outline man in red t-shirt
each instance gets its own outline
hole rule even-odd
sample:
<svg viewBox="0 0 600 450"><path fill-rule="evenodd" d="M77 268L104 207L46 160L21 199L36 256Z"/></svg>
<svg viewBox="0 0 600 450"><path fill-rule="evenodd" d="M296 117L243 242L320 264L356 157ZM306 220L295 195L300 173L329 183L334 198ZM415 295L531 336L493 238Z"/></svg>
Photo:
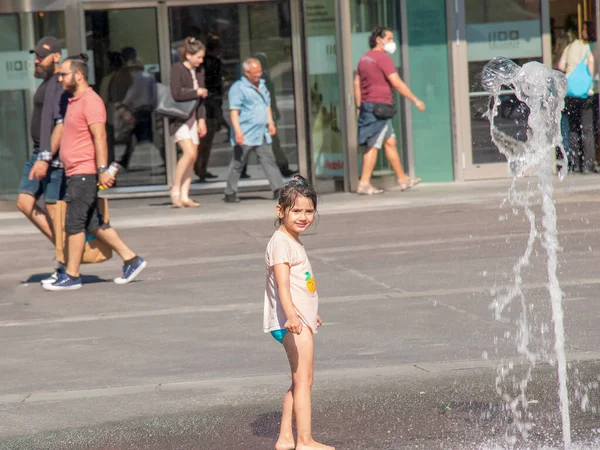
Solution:
<svg viewBox="0 0 600 450"><path fill-rule="evenodd" d="M398 154L396 140L391 119L395 112L389 110L387 117L381 117L377 112L379 107L393 106L392 88L414 103L420 111L424 111L425 107L424 103L416 97L400 78L389 54L393 54L396 49L393 32L388 28L374 27L369 41L371 50L364 54L359 61L354 83L354 89L356 105L360 112L358 123L359 133L359 145L366 145L366 150L363 156L363 167L357 193L365 195L381 194L383 190L374 188L370 182L377 159L379 149L384 148L386 157L396 175L399 188L404 191L420 182L420 178L409 178L404 171Z"/></svg>
<svg viewBox="0 0 600 450"><path fill-rule="evenodd" d="M116 179L107 169L106 111L103 100L88 84L87 55L83 54L65 59L60 69L59 78L65 91L72 93L64 120L64 130L60 146L61 150L60 156L67 178L67 188L65 198L67 205L65 224L67 236L68 259L66 271L60 274L54 283L44 285L45 289L53 291L80 289L82 285L79 269L86 241L86 230L113 248L124 261L122 276L114 279L116 284L126 284L133 280L146 266L146 262L132 251L122 240L115 230L105 223L98 207L98 186L109 189Z"/></svg>

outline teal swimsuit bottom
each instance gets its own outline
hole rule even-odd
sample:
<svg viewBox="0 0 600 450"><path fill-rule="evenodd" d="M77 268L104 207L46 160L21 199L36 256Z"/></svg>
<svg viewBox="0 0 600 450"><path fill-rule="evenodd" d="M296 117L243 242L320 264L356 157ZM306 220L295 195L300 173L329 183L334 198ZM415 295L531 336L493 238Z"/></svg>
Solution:
<svg viewBox="0 0 600 450"><path fill-rule="evenodd" d="M272 337L282 344L282 341L284 337L288 332L288 330L284 329L281 329L272 331L271 332Z"/></svg>

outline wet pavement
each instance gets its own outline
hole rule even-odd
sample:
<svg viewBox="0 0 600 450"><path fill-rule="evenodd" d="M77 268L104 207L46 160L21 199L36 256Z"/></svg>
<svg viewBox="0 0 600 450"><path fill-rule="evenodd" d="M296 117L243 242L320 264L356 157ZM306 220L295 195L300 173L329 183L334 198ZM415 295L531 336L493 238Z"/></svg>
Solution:
<svg viewBox="0 0 600 450"><path fill-rule="evenodd" d="M0 449L271 449L277 436L281 400L290 381L283 348L261 331L265 246L273 230L273 203L259 192L237 205L223 205L217 196L201 197L201 209L173 211L159 199L113 202L113 223L127 242L151 263L137 282L122 287L109 282L121 270L118 258L99 265L83 267L85 288L71 293L45 293L37 283L52 268L52 248L14 213L0 213L0 374ZM522 217L501 204L507 181L475 184L420 186L413 192L389 193L375 199L338 194L324 197L319 222L303 239L316 274L324 325L316 338L313 435L339 449L469 449L504 448L515 427L495 386L499 362L513 359L516 365L503 387L516 396L512 378L518 383L525 373L514 347L518 306L506 312L507 322L495 320L490 305L494 293L510 283L512 266L524 250L528 228ZM600 412L597 292L600 281L597 259L600 234L600 179L575 177L558 186L557 203L561 246L559 275L564 294L574 448L600 448ZM560 448L562 442L555 367L540 362L527 389L529 440L518 438L513 448ZM551 325L542 246L538 245L523 281L528 305L536 313L535 330ZM552 344L551 336L539 334L532 342L532 349L541 350Z"/></svg>

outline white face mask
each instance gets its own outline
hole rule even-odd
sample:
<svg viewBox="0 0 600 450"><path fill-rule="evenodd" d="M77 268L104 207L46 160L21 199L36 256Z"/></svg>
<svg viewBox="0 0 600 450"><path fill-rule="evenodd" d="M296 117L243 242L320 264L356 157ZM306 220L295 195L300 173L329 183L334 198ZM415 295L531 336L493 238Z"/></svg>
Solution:
<svg viewBox="0 0 600 450"><path fill-rule="evenodd" d="M396 43L392 41L386 43L383 48L385 52L386 52L391 55L392 54L394 54L396 50Z"/></svg>

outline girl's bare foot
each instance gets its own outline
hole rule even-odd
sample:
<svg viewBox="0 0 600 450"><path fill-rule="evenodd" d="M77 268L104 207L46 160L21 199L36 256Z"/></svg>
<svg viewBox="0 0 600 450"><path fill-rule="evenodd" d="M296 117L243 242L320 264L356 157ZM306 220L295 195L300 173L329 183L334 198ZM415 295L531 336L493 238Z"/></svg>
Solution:
<svg viewBox="0 0 600 450"><path fill-rule="evenodd" d="M275 450L293 450L295 449L295 445L293 437L285 438L281 436L280 436L278 440L275 445Z"/></svg>
<svg viewBox="0 0 600 450"><path fill-rule="evenodd" d="M334 447L319 443L313 440L311 442L304 444L299 444L295 447L296 449L297 450L335 450L335 448Z"/></svg>

